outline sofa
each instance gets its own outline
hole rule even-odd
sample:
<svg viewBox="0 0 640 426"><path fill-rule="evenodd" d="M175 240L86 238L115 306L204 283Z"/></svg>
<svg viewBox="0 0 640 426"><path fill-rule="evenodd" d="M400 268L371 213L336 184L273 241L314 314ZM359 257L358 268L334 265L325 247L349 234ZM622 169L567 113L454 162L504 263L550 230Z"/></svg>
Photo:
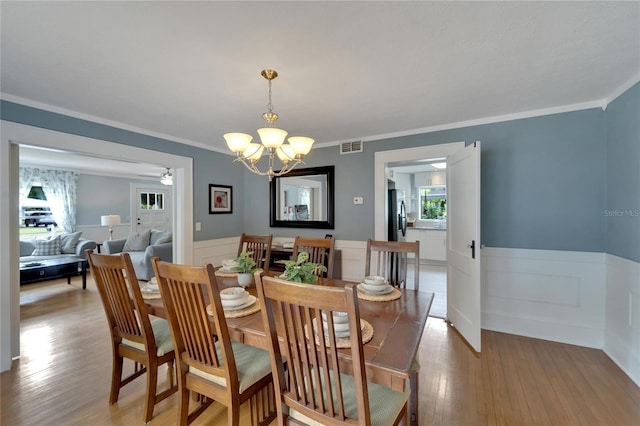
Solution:
<svg viewBox="0 0 640 426"><path fill-rule="evenodd" d="M126 239L103 241L103 252L109 254L115 254L123 252L128 252L138 279L146 281L150 280L155 274L150 260L154 257L159 257L162 261L173 262L173 252L172 233L168 231L153 230L149 230L142 233L132 234Z"/></svg>
<svg viewBox="0 0 640 426"><path fill-rule="evenodd" d="M37 244L39 247L43 241L49 241L51 240L37 239L20 240L20 262L32 262L64 256L77 256L86 259L85 249L95 249L97 245L95 242L87 239L79 238L75 244L75 246L72 240L69 244L60 246L60 252L57 254L57 250L49 251L50 254L43 254L35 253Z"/></svg>

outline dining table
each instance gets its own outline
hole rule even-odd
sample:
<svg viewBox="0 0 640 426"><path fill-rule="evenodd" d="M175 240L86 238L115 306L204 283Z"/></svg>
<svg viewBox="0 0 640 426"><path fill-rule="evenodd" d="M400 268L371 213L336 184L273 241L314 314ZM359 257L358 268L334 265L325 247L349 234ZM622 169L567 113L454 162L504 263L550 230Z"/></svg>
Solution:
<svg viewBox="0 0 640 426"><path fill-rule="evenodd" d="M434 296L434 293L417 291L410 289L399 288L400 298L389 301L358 300L360 317L372 325L373 331L373 338L363 345L363 349L367 373L367 380L390 387L395 390L404 391L407 381L412 378L409 382L412 397L409 400L409 425L420 425L418 413L418 374L411 375L415 370L419 346ZM231 338L239 342L269 351L269 347L261 314L259 310L251 314L240 317L227 317L226 320ZM144 299L150 315L166 318L165 310L161 298ZM220 274L216 273L216 279L219 289L239 286L236 277L231 274ZM337 279L319 278L316 285L339 287L357 283ZM254 296L258 293L254 283L246 289ZM340 363L348 367L348 350L341 350L347 362Z"/></svg>

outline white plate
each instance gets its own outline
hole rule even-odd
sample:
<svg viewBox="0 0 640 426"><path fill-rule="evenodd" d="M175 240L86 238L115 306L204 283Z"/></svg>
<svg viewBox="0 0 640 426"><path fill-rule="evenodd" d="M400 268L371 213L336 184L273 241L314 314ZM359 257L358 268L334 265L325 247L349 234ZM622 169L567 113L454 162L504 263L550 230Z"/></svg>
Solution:
<svg viewBox="0 0 640 426"><path fill-rule="evenodd" d="M247 301L243 304L238 306L232 307L223 307L224 312L225 311L231 311L243 309L247 308L255 304L257 300L256 296L250 295L249 294Z"/></svg>
<svg viewBox="0 0 640 426"><path fill-rule="evenodd" d="M221 271L225 273L235 273L238 271L234 271L233 268L234 267L228 267L224 266L220 268L220 272Z"/></svg>
<svg viewBox="0 0 640 426"><path fill-rule="evenodd" d="M359 289L363 292L370 295L383 295L388 294L392 292L394 288L390 285L387 285L383 290L379 291L371 291L365 288L362 284L362 283L358 285Z"/></svg>

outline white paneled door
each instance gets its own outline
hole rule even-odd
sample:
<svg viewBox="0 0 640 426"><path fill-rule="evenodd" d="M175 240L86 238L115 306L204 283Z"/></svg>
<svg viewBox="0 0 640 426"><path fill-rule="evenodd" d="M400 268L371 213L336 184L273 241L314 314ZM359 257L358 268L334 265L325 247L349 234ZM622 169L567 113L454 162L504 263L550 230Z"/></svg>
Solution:
<svg viewBox="0 0 640 426"><path fill-rule="evenodd" d="M480 142L476 142L447 157L447 225L448 239L447 262L447 317L476 352L481 352L481 302L480 279Z"/></svg>
<svg viewBox="0 0 640 426"><path fill-rule="evenodd" d="M132 231L136 233L141 233L149 229L153 229L170 231L172 228L172 207L171 192L167 186L143 185L133 185L132 192L133 199L132 204Z"/></svg>

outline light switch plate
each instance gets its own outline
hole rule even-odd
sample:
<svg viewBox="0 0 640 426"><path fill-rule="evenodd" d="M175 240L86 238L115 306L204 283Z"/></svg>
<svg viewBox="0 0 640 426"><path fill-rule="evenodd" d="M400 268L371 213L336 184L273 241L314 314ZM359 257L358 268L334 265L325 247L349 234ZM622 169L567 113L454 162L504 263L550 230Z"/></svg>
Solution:
<svg viewBox="0 0 640 426"><path fill-rule="evenodd" d="M353 199L353 203L357 205L359 204L359 205L363 204L363 197L354 197Z"/></svg>

